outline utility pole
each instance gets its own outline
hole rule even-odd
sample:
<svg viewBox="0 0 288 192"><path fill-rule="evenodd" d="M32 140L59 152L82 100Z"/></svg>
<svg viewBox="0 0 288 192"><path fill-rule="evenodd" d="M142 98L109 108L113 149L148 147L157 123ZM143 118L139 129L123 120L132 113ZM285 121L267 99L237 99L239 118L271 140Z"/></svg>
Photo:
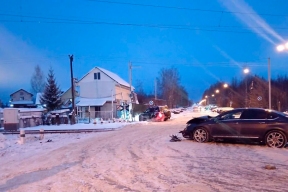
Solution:
<svg viewBox="0 0 288 192"><path fill-rule="evenodd" d="M129 76L130 90L130 94L132 94L132 64L133 63L129 62ZM130 98L131 98L131 97L130 96ZM131 100L132 102L132 99Z"/></svg>
<svg viewBox="0 0 288 192"><path fill-rule="evenodd" d="M269 89L268 87L269 91L269 109L271 109L271 71L270 58L268 58L268 85Z"/></svg>
<svg viewBox="0 0 288 192"><path fill-rule="evenodd" d="M133 109L132 100L132 64L133 63L129 62L129 76L130 90L130 96L131 110L129 112L131 116L131 121L133 119L132 116Z"/></svg>
<svg viewBox="0 0 288 192"><path fill-rule="evenodd" d="M245 100L245 107L247 107L248 99L248 92L247 88L248 90L247 85L247 76L246 78L246 82L245 80L246 87Z"/></svg>
<svg viewBox="0 0 288 192"><path fill-rule="evenodd" d="M133 92L132 87L132 68L138 67L140 66L132 66L132 64L133 63L129 62L128 67L129 71L129 75L130 87L130 94L131 108L131 112L130 113L132 118L133 107L132 102L132 100L133 95L132 92Z"/></svg>
<svg viewBox="0 0 288 192"><path fill-rule="evenodd" d="M157 99L157 79L155 79L155 103Z"/></svg>
<svg viewBox="0 0 288 192"><path fill-rule="evenodd" d="M74 94L75 90L74 92L74 85L73 70L72 64L73 62L73 55L68 55L70 60L70 64L71 78L71 85L72 101L72 114L70 124L75 124L75 107Z"/></svg>

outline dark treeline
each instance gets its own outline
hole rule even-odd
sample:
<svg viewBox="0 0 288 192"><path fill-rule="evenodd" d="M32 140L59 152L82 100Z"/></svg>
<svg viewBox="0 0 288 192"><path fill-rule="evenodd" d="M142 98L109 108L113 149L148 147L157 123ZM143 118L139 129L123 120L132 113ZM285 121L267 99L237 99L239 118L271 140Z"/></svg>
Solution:
<svg viewBox="0 0 288 192"><path fill-rule="evenodd" d="M256 107L269 108L269 88L268 81L256 75L252 76L247 76L241 80L236 79L238 78L233 78L230 84L225 89L224 83L218 82L210 86L203 94L203 98L206 98L206 104L215 104L222 107L232 107L236 108L241 107ZM288 109L288 104L287 100L288 92L288 78L285 74L285 76L279 76L275 79L271 79L271 108L279 111L283 111Z"/></svg>
<svg viewBox="0 0 288 192"><path fill-rule="evenodd" d="M156 80L156 98L159 100L164 100L167 105L171 108L178 107L186 107L191 105L191 101L189 99L188 94L184 87L180 84L180 76L177 69L173 67L171 68L164 68L160 70L159 75ZM144 91L142 82L138 81L135 86L137 95L138 96L138 100L140 104L146 104L149 100L154 99L155 99L155 93L152 93L148 94ZM149 82L153 84L154 81Z"/></svg>

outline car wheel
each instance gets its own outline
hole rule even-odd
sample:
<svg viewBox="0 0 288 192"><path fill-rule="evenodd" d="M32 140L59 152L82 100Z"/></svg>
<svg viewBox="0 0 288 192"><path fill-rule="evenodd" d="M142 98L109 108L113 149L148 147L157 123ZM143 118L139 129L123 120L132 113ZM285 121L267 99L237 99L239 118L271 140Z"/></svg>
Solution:
<svg viewBox="0 0 288 192"><path fill-rule="evenodd" d="M267 146L271 147L280 148L284 147L287 143L287 139L285 135L284 133L283 135L283 132L276 130L272 131L271 131L266 134L265 141Z"/></svg>
<svg viewBox="0 0 288 192"><path fill-rule="evenodd" d="M198 142L202 143L204 142L208 142L209 140L209 135L207 130L203 128L197 128L193 133L193 139Z"/></svg>

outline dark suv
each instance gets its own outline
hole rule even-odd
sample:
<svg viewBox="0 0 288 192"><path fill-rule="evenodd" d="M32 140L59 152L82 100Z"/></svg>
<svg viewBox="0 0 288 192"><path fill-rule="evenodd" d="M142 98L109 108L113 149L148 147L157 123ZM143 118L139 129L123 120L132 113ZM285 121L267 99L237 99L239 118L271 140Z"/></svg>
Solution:
<svg viewBox="0 0 288 192"><path fill-rule="evenodd" d="M139 121L145 121L151 119L151 120L160 121L166 121L171 118L171 112L168 108L168 106L164 105L166 106L152 106L147 109L146 110L146 111L139 115Z"/></svg>

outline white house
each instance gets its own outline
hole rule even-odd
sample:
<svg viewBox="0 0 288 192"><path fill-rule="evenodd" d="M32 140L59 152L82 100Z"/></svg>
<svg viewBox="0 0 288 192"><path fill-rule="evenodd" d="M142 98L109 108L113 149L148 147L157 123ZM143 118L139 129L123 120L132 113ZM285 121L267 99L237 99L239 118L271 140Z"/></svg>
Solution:
<svg viewBox="0 0 288 192"><path fill-rule="evenodd" d="M123 103L131 103L131 97L130 99L131 90L135 90L132 86L130 89L130 84L114 73L105 69L99 67L95 67L91 70L79 80L77 84L79 92L79 101L80 102L76 103L78 115L81 117L92 117L90 118L100 117L106 119L116 117L117 113L117 107Z"/></svg>

